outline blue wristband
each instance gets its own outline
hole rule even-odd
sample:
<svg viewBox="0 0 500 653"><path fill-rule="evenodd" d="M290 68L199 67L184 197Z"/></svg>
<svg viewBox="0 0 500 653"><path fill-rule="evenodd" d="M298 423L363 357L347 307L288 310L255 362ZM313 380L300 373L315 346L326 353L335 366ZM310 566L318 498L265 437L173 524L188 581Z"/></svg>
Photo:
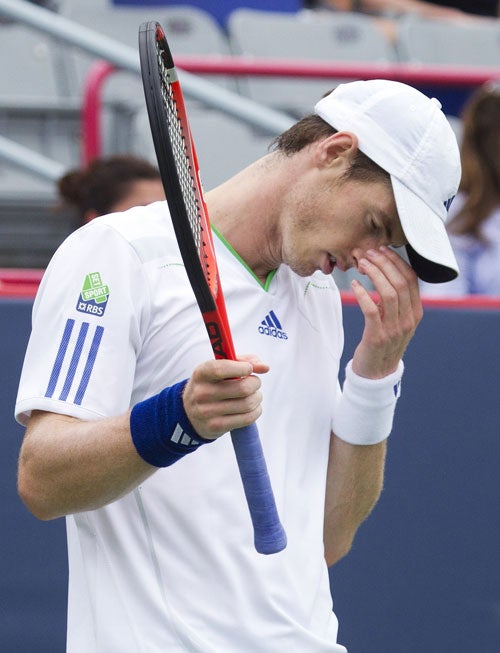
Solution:
<svg viewBox="0 0 500 653"><path fill-rule="evenodd" d="M185 412L182 397L183 389L188 380L184 380L139 403L133 407L130 418L130 426L132 439L138 453L146 462L156 467L166 467L172 465L185 455L194 451L202 445L213 441L201 437L196 432Z"/></svg>

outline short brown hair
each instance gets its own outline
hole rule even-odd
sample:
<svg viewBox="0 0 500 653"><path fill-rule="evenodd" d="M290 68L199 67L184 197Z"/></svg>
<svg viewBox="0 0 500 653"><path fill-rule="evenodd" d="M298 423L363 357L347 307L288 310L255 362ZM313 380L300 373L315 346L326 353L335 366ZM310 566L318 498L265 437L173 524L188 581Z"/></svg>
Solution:
<svg viewBox="0 0 500 653"><path fill-rule="evenodd" d="M270 146L271 150L281 152L287 156L291 156L311 144L330 136L338 131L316 114L311 114L304 117L283 133L274 139ZM366 182L383 181L390 184L390 175L382 168L358 149L351 167L346 174L346 178Z"/></svg>
<svg viewBox="0 0 500 653"><path fill-rule="evenodd" d="M128 193L132 183L139 180L161 180L158 168L145 159L127 154L117 155L94 159L86 167L72 169L62 176L57 183L59 194L64 204L75 207L79 215L79 219L83 221L85 213L89 210L95 210L98 216L109 213L114 205L123 199Z"/></svg>

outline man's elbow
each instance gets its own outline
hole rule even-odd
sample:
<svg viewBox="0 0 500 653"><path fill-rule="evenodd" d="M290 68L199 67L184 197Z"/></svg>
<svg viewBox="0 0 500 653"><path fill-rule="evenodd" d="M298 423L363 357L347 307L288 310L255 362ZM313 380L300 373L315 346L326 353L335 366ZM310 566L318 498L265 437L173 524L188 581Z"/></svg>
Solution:
<svg viewBox="0 0 500 653"><path fill-rule="evenodd" d="M353 538L345 538L341 541L337 541L325 547L325 560L328 567L331 567L347 555L351 549L353 541Z"/></svg>
<svg viewBox="0 0 500 653"><path fill-rule="evenodd" d="M350 513L349 518L337 522L334 526L330 525L330 529L325 526L324 534L325 552L325 559L328 566L331 566L347 555L350 551L355 537L362 523L368 518L376 504L380 495L380 490L373 501L366 503L363 507L359 507L355 514Z"/></svg>
<svg viewBox="0 0 500 653"><path fill-rule="evenodd" d="M18 494L23 503L33 516L42 521L48 521L59 517L51 507L45 492L39 486L28 472L20 466L18 471L17 488Z"/></svg>

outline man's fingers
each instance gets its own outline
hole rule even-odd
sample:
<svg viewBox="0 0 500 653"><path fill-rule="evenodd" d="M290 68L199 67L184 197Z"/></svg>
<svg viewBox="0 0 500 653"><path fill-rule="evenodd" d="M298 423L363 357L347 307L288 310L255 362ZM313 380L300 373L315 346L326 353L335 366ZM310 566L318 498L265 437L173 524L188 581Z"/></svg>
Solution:
<svg viewBox="0 0 500 653"><path fill-rule="evenodd" d="M261 381L253 372L263 373L269 370L268 366L254 356L246 356L247 360L232 361L224 360L209 360L196 367L184 390L183 398L185 410L195 429L201 436L211 438L217 437L230 430L251 424L261 415L262 395L260 391Z"/></svg>
<svg viewBox="0 0 500 653"><path fill-rule="evenodd" d="M418 285L418 280L415 273L405 261L395 252L389 248L383 247L378 250L371 250L366 253L366 258L360 260L360 269L368 275L380 297L380 307L386 319L393 322L401 319L415 321L415 326L422 317L422 310Z"/></svg>
<svg viewBox="0 0 500 653"><path fill-rule="evenodd" d="M253 368L253 373L258 374L262 374L267 373L270 369L269 365L260 360L256 355L252 354L243 354L238 356L238 361L246 361L251 363Z"/></svg>
<svg viewBox="0 0 500 653"><path fill-rule="evenodd" d="M352 288L365 318L365 326L362 339L355 352L352 368L359 374L368 378L380 378L395 370L423 314L418 288L418 281L414 272L400 256L388 248L383 247L378 250L370 250L359 262L360 271L368 275L379 297L378 302L357 282L353 283Z"/></svg>

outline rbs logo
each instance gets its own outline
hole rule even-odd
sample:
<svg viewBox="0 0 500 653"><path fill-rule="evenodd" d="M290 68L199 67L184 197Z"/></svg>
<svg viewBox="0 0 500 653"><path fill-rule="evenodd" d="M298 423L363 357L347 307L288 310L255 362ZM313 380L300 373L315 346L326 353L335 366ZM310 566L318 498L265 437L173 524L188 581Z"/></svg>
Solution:
<svg viewBox="0 0 500 653"><path fill-rule="evenodd" d="M98 316L102 316L104 314L105 306L98 306L93 302L89 302L79 301L77 305L77 311L84 312L88 314L93 314Z"/></svg>
<svg viewBox="0 0 500 653"><path fill-rule="evenodd" d="M99 316L103 316L108 301L109 293L109 287L102 283L101 277L99 272L94 272L86 275L82 289L76 306L76 310L89 314Z"/></svg>

